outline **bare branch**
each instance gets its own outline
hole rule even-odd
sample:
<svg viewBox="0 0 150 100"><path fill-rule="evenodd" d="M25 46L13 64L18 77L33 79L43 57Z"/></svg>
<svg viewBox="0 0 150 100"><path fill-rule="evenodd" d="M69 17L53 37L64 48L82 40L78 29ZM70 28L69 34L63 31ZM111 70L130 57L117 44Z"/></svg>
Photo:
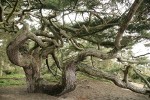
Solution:
<svg viewBox="0 0 150 100"><path fill-rule="evenodd" d="M122 63L127 62L129 64L136 64L145 63L149 63L149 61L140 61L142 62L134 60L130 60L124 59L120 57L118 57L117 60Z"/></svg>
<svg viewBox="0 0 150 100"><path fill-rule="evenodd" d="M41 40L43 39L38 38L36 35L31 32L28 32L27 36L29 36L27 37L34 41L38 43L41 47L46 47L47 45Z"/></svg>
<svg viewBox="0 0 150 100"><path fill-rule="evenodd" d="M96 76L94 77L99 77L107 79L111 81L116 85L122 88L130 89L131 90L138 93L145 94L149 95L150 93L150 89L145 88L141 88L133 85L132 83L128 82L126 83L123 81L116 75L105 72L101 70L98 70L93 67L87 66L89 65L82 64L78 66L78 70L82 72L87 73L89 75Z"/></svg>
<svg viewBox="0 0 150 100"><path fill-rule="evenodd" d="M72 44L77 50L82 50L80 51L85 50L83 48L79 47L75 40L74 39L70 39L70 40Z"/></svg>
<svg viewBox="0 0 150 100"><path fill-rule="evenodd" d="M55 51L51 53L52 57L56 64L59 69L61 70L62 68L58 59L56 56Z"/></svg>
<svg viewBox="0 0 150 100"><path fill-rule="evenodd" d="M147 53L137 56L134 57L134 56L131 57L136 58L144 56L149 55L150 53Z"/></svg>
<svg viewBox="0 0 150 100"><path fill-rule="evenodd" d="M121 45L120 42L122 39L123 34L129 23L135 13L140 5L143 1L144 0L135 0L130 9L126 16L124 18L122 24L121 24L116 37L115 42L115 47L118 49L120 49Z"/></svg>
<svg viewBox="0 0 150 100"><path fill-rule="evenodd" d="M13 10L11 12L8 16L6 20L7 24L8 23L11 16L12 16L16 9L18 4L19 0L16 0Z"/></svg>

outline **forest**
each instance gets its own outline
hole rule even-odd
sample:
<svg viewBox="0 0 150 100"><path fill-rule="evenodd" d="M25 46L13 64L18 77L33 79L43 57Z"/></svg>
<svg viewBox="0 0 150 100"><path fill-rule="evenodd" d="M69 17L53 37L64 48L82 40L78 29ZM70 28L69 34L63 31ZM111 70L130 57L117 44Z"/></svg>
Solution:
<svg viewBox="0 0 150 100"><path fill-rule="evenodd" d="M116 88L128 90L143 96L148 100L150 93L150 0L0 0L0 67L0 99L1 97L1 89L13 86L25 86L27 93L40 93L47 94L51 96L63 96L77 90L80 81L91 81L98 86L98 82L104 82L104 85L113 84ZM86 99L72 99L75 100L101 100L99 99ZM122 100L124 99L109 99L112 100ZM130 100L128 97L124 100ZM64 99L67 100L73 100L71 99ZM91 85L87 86L91 88Z"/></svg>

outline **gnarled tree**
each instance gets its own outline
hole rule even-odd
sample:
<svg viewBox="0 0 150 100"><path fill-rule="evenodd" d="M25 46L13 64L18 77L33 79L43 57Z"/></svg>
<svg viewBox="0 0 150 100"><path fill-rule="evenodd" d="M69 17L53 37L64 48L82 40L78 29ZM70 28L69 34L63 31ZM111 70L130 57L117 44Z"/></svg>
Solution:
<svg viewBox="0 0 150 100"><path fill-rule="evenodd" d="M116 0L109 0L105 1L97 0L55 0L26 0L22 1L16 0L11 0L9 1L1 1L0 10L0 27L4 32L8 32L8 34L16 34L17 36L8 44L7 49L7 54L10 61L14 64L22 67L25 73L27 81L27 87L29 92L45 92L54 95L61 95L67 92L69 92L75 89L76 71L80 71L96 77L101 77L107 79L111 81L115 84L120 87L129 89L135 92L146 94L150 94L149 82L143 78L145 83L147 84L147 88L140 88L135 86L128 81L128 73L133 63L136 63L137 58L132 59L135 61L128 61L123 59L119 55L122 50L127 50L135 44L143 40L150 40L150 35L148 34L150 25L149 16L149 11L150 5L149 0L135 0L132 2L129 0L124 0L120 1ZM40 74L41 64L43 59L48 59L48 55L52 55L53 60L55 61L56 65L62 72L62 79L60 83L53 86L48 85L44 85L41 81ZM117 75L106 72L95 68L88 65L83 62L88 56L94 57L102 60L111 59L118 59L118 62L122 62L122 64L125 64L125 70L123 70L123 78L118 77ZM68 45L73 47L72 54L66 55L67 60L62 60L60 63L59 56L55 55L56 51L66 47ZM99 47L109 48L107 52L103 52ZM31 41L34 42L34 46L29 48L29 44ZM18 24L22 24L24 26L20 29ZM143 77L138 73L135 68L135 72L141 77ZM37 23L39 27L34 27ZM94 46L89 47L92 43ZM67 50L63 52L64 54Z"/></svg>

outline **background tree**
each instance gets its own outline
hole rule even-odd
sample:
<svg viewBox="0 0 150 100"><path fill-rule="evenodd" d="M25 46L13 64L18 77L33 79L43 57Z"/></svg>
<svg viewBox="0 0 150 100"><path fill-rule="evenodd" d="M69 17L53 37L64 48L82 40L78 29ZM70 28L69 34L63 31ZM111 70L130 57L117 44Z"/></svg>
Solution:
<svg viewBox="0 0 150 100"><path fill-rule="evenodd" d="M80 71L86 73L95 77L101 77L107 79L111 81L115 84L120 87L129 89L135 92L146 94L150 94L150 84L140 73L135 66L140 62L137 57L127 58L119 54L124 50L130 50L134 44L143 41L150 39L149 30L149 11L150 5L149 0L136 0L133 2L126 0L110 0L106 1L96 0L32 0L23 0L25 1L17 0L1 0L0 11L0 26L2 35L7 35L11 36L10 42L7 47L7 54L10 61L14 64L19 66L23 68L26 76L27 83L27 87L29 92L38 92L40 91L55 95L61 95L67 92L69 92L75 89L76 71ZM55 63L57 68L62 72L62 77L61 82L54 86L44 85L40 76L42 60L46 60L48 68L50 69L48 62L49 54ZM103 62L106 60L112 59L122 63L123 68L122 73L122 77L120 77L115 74L108 71L105 71L94 66L93 58L98 62ZM140 88L135 86L128 81L128 74L131 68L138 75L139 75L147 86L148 87ZM91 59L91 64L86 63L86 59ZM30 43L35 44L30 46ZM23 26L20 28L21 24ZM62 51L64 52L57 52Z"/></svg>

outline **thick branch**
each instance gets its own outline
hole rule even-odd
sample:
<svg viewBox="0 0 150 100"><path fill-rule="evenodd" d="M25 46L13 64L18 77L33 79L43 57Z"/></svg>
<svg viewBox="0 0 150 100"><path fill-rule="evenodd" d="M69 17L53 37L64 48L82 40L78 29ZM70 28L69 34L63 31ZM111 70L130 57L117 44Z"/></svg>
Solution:
<svg viewBox="0 0 150 100"><path fill-rule="evenodd" d="M141 88L133 85L134 84L127 82L129 83L126 83L120 79L117 75L111 74L108 73L101 70L98 70L92 67L90 67L84 64L83 64L79 66L78 67L79 71L83 72L96 77L101 77L107 79L111 81L116 85L122 88L126 88L138 93L144 94L148 94L149 96L150 92L150 89L145 88Z"/></svg>
<svg viewBox="0 0 150 100"><path fill-rule="evenodd" d="M119 58L117 58L119 62L123 63L127 62L129 64L136 64L145 63L149 63L149 61L141 61L133 60L129 60L118 57Z"/></svg>
<svg viewBox="0 0 150 100"><path fill-rule="evenodd" d="M14 64L25 67L26 65L27 67L30 63L26 58L25 54L24 56L22 55L21 54L19 50L20 46L21 46L25 43L28 38L26 34L27 34L28 30L27 32L26 28L24 29L25 28L21 29L18 33L19 34L13 41L8 44L7 49L7 54L10 61ZM23 33L25 34L22 34Z"/></svg>
<svg viewBox="0 0 150 100"><path fill-rule="evenodd" d="M79 53L75 60L77 61L75 62L80 62L84 60L87 56L93 56L104 60L107 59L112 59L116 57L117 55L117 50L115 53L113 50L109 52L106 53L102 52L99 50L98 50L89 49L85 50Z"/></svg>
<svg viewBox="0 0 150 100"><path fill-rule="evenodd" d="M41 51L41 55L40 53L41 57L46 58L48 54L50 54L54 51L55 47L54 45L50 46L47 46L49 47L43 48Z"/></svg>
<svg viewBox="0 0 150 100"><path fill-rule="evenodd" d="M115 45L117 49L120 49L121 45L120 42L122 38L123 34L129 23L131 19L137 10L140 5L143 1L144 0L135 0L130 9L128 13L124 18L122 24L121 24L116 37L115 41Z"/></svg>
<svg viewBox="0 0 150 100"><path fill-rule="evenodd" d="M18 35L12 42L11 41L7 47L7 54L10 61L15 64L19 66L25 67L30 65L30 61L29 61L31 58L29 54L29 51L28 53L24 53L20 52L20 47L29 39L31 39L38 43L38 45L40 45L42 47L46 47L46 44L39 38L34 34L29 31L29 26L25 24L24 24L23 28L17 33Z"/></svg>
<svg viewBox="0 0 150 100"><path fill-rule="evenodd" d="M47 45L41 40L43 39L38 38L34 33L30 32L27 33L28 38L29 38L37 43L42 47L46 47Z"/></svg>

